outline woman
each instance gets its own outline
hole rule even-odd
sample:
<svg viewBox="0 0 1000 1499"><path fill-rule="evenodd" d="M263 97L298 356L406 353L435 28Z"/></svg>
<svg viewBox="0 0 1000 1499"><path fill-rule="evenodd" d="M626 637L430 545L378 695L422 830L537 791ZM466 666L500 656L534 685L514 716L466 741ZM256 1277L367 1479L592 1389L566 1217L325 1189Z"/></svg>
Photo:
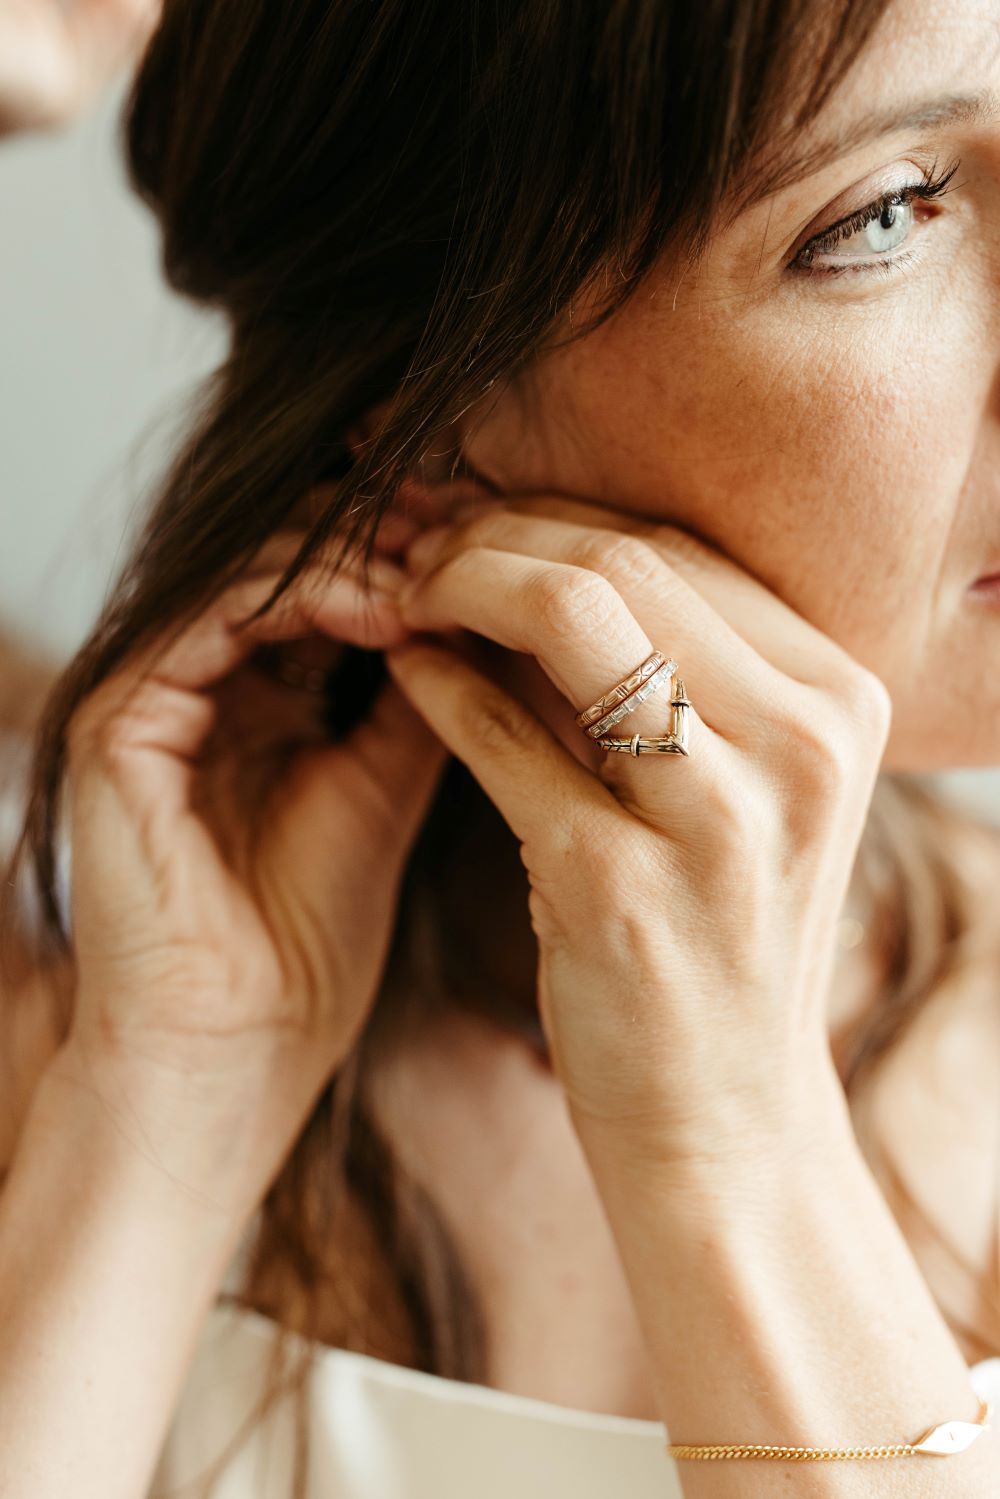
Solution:
<svg viewBox="0 0 1000 1499"><path fill-rule="evenodd" d="M230 314L233 350L92 637L47 699L26 826L54 955L66 922L55 881L60 786L66 771L74 990L19 1127L0 1218L0 1460L11 1491L134 1499L246 1435L219 1493L679 1495L687 1499L857 1493L971 1499L998 1490L1000 1453L987 1416L997 1379L995 835L935 804L913 773L997 758L995 439L998 60L994 19L971 3L655 5L378 6L168 3L128 111L129 161L161 221L171 283ZM284 1399L278 1323L322 1345L300 1382L313 1462L282 1425L265 1467L256 1390Z"/></svg>

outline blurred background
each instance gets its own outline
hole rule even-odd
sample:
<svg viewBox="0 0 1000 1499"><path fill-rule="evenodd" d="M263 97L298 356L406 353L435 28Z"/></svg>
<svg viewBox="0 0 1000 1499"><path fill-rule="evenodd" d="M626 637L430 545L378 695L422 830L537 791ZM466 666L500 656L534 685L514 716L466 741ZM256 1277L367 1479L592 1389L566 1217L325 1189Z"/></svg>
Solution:
<svg viewBox="0 0 1000 1499"><path fill-rule="evenodd" d="M158 267L158 244L152 220L125 183L118 137L123 88L120 84L71 128L0 138L0 632L41 647L59 662L81 640L115 572L130 520L170 451L203 378L223 356L225 334L219 321L184 304L165 289ZM952 771L937 778L947 793L1000 824L999 771Z"/></svg>

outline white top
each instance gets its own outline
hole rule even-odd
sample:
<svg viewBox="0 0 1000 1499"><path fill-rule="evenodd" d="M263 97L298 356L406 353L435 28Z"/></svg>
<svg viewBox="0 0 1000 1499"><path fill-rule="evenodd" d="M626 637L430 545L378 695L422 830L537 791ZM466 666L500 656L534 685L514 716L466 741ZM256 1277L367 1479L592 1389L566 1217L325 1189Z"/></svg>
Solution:
<svg viewBox="0 0 1000 1499"><path fill-rule="evenodd" d="M308 1499L552 1499L564 1495L573 1499L682 1499L673 1464L664 1452L665 1432L660 1423L576 1411L485 1387L429 1375L344 1349L320 1349L310 1382L311 1466ZM265 1356L275 1334L275 1323L255 1312L218 1304L211 1314L165 1448L152 1493L162 1484L172 1499L195 1499L199 1489L191 1481L218 1455L260 1395L267 1372ZM291 1396L282 1403L232 1460L216 1499L288 1499L294 1424Z"/></svg>
<svg viewBox="0 0 1000 1499"><path fill-rule="evenodd" d="M412 1370L339 1348L318 1351L309 1387L312 1453L307 1499L565 1499L683 1499L677 1463L663 1451L668 1436L662 1423L580 1411ZM218 1304L211 1313L163 1452L150 1499L168 1491L171 1499L197 1499L197 1476L220 1454L265 1388L267 1352L275 1335L275 1323L254 1311ZM232 1459L212 1499L288 1499L294 1424L291 1397L285 1396ZM1000 1357L978 1362L970 1371L972 1386L1000 1412Z"/></svg>

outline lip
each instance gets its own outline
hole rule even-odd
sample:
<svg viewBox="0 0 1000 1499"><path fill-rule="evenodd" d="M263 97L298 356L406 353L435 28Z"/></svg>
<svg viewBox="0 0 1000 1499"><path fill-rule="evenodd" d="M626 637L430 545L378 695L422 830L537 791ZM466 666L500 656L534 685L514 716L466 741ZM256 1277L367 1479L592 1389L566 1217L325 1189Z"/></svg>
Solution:
<svg viewBox="0 0 1000 1499"><path fill-rule="evenodd" d="M1000 561L969 585L969 593L993 595L1000 592Z"/></svg>

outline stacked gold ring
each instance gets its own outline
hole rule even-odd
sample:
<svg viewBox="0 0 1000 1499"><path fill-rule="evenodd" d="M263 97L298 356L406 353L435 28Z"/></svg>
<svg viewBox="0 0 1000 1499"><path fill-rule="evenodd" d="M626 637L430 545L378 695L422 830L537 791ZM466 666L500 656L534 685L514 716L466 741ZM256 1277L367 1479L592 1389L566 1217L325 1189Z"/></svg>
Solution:
<svg viewBox="0 0 1000 1499"><path fill-rule="evenodd" d="M637 734L627 739L607 738L607 732L649 697L672 680L677 670L677 662L673 659L666 660L660 651L655 651L596 702L576 715L576 724L608 752L623 752L635 756L645 753L664 753L687 754L688 730L687 712L692 705L685 692L683 681L676 676L676 689L671 698L671 719L668 733L661 737L645 737Z"/></svg>
<svg viewBox="0 0 1000 1499"><path fill-rule="evenodd" d="M595 738L593 726L614 708L637 690L666 664L660 651L654 651L640 665L607 693L575 716L578 725ZM679 663L669 661L670 670L675 673Z"/></svg>

